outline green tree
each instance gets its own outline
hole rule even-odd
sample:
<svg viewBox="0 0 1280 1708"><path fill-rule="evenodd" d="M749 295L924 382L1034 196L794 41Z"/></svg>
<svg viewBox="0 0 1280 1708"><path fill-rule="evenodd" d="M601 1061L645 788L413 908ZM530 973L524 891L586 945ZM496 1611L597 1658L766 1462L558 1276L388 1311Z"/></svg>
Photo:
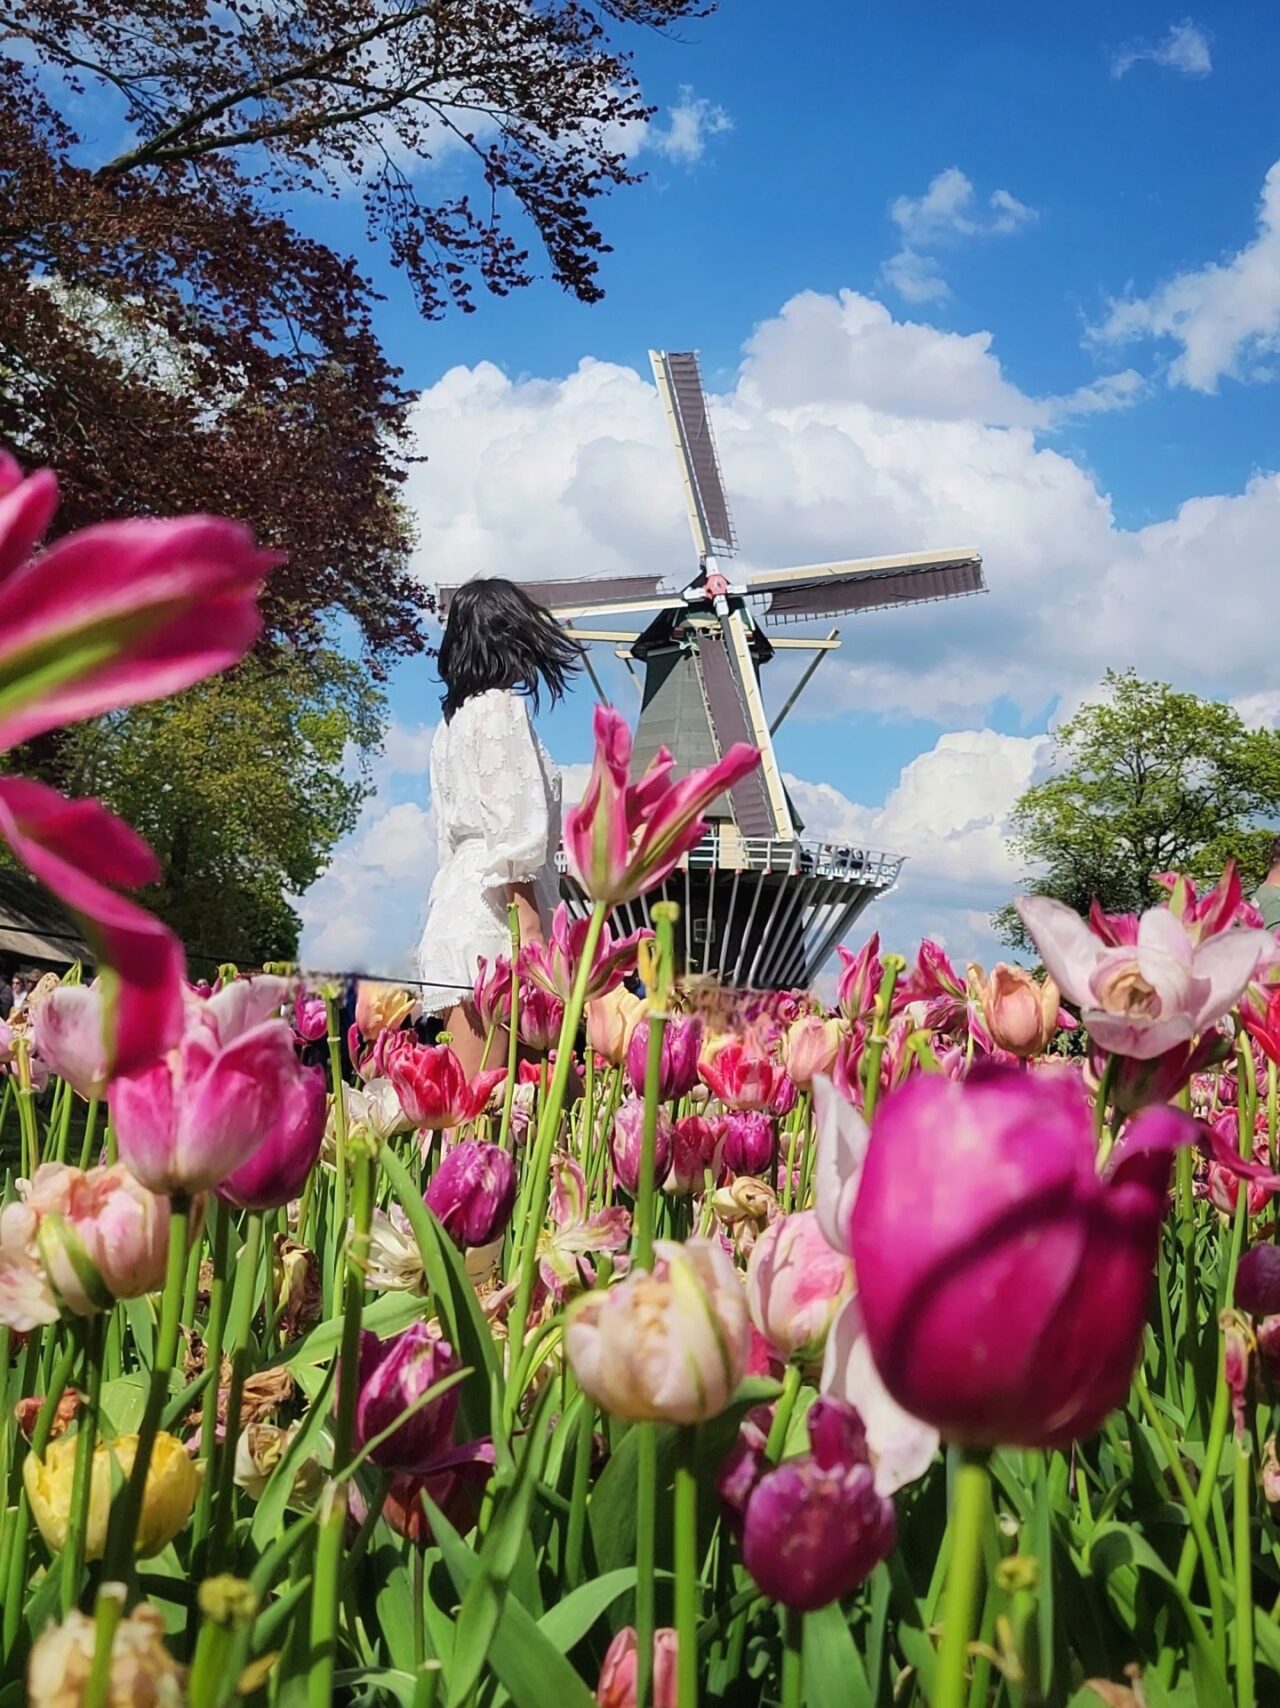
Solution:
<svg viewBox="0 0 1280 1708"><path fill-rule="evenodd" d="M295 955L301 922L290 903L318 877L338 839L352 828L368 789L368 760L379 742L384 700L360 666L331 650L300 657L285 651L193 688L172 700L110 716L69 733L63 760L74 793L97 795L134 825L156 851L164 869L163 882L145 898L186 943L193 969L205 972L228 958L247 966Z"/></svg>
<svg viewBox="0 0 1280 1708"><path fill-rule="evenodd" d="M1085 705L1057 731L1052 774L1023 793L1012 814L1011 848L1033 871L1023 887L1030 893L1053 896L1083 913L1095 897L1109 912L1142 910L1158 897L1157 875L1174 869L1206 883L1215 879L1228 859L1235 858L1247 887L1260 881L1268 866L1268 847L1280 816L1280 732L1251 730L1231 706L1142 680L1131 670L1106 673L1103 698ZM993 916L996 928L1013 947L1030 946L1011 905Z"/></svg>

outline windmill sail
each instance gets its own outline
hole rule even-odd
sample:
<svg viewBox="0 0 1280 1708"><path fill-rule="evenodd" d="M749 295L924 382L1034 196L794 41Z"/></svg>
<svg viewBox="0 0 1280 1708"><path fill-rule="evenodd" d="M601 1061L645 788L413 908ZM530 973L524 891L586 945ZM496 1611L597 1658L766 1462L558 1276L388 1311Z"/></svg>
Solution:
<svg viewBox="0 0 1280 1708"><path fill-rule="evenodd" d="M736 537L723 486L720 467L700 377L696 353L649 352L659 394L663 400L681 468L695 547L700 558L731 556L736 549Z"/></svg>
<svg viewBox="0 0 1280 1708"><path fill-rule="evenodd" d="M950 599L985 591L982 559L975 551L878 558L812 566L752 576L749 585L751 595L769 595L769 619L793 621Z"/></svg>
<svg viewBox="0 0 1280 1708"><path fill-rule="evenodd" d="M658 594L661 577L650 575L623 576L531 581L521 580L519 584L529 597L559 616L575 615L579 612L618 609L660 608L672 601ZM443 617L459 591L459 586L440 586L436 593L437 608Z"/></svg>
<svg viewBox="0 0 1280 1708"><path fill-rule="evenodd" d="M737 741L759 746L761 741L752 719L739 672L724 633L701 632L697 641L699 667L709 717L721 755ZM773 838L792 834L784 795L780 812L772 800L770 784L763 765L749 773L730 792L734 819L742 835L753 838ZM766 742L767 753L772 760L772 746ZM748 668L755 672L748 655Z"/></svg>

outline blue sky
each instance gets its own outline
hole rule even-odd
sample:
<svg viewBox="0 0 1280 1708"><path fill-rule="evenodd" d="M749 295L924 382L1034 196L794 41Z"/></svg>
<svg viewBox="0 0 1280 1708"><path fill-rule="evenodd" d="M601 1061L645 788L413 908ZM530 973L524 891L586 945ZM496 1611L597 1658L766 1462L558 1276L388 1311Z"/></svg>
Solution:
<svg viewBox="0 0 1280 1708"><path fill-rule="evenodd" d="M995 953L983 921L1017 876L1003 845L1008 806L1047 762L1049 721L1087 696L1108 665L1127 666L1234 700L1261 722L1277 719L1273 578L1280 545L1276 378L1280 373L1280 169L1274 94L1280 63L1280 16L1272 5L1079 4L1056 8L926 2L777 6L740 0L668 39L644 37L638 64L659 118L635 158L647 181L598 208L609 242L603 303L584 309L547 282L434 325L417 321L402 282L362 244L358 204L339 201L301 210L313 230L356 254L386 293L379 330L417 392L417 443L430 459L408 486L423 531L417 566L425 582L487 571L546 575L692 567L691 549L647 367L649 345L700 349L745 559L753 566L974 542L987 557L990 598L847 623L845 654L824 667L778 745L814 830L878 839L911 856L901 887L876 920L905 947L932 930L961 955ZM434 861L424 762L439 695L430 666L418 661L393 679L393 733L362 823L304 905L309 955L383 970L404 969ZM546 721L550 747L570 767L589 757L587 694ZM620 705L635 704L621 667L602 661ZM766 697L785 692L787 665L772 666Z"/></svg>

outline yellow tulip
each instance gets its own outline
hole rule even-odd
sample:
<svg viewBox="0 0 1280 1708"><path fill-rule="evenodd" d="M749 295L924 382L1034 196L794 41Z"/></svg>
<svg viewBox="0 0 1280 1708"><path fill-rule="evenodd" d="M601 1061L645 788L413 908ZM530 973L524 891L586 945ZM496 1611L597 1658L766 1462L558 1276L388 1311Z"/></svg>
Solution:
<svg viewBox="0 0 1280 1708"><path fill-rule="evenodd" d="M202 1471L175 1437L161 1431L155 1439L135 1545L136 1556L146 1558L159 1554L189 1521L199 1489ZM61 1553L67 1545L77 1438L64 1436L48 1445L43 1460L30 1453L23 1465L24 1485L36 1524L51 1553ZM101 1559L105 1550L112 1486L111 1459L118 1466L120 1477L127 1482L132 1470L139 1440L135 1434L96 1446L92 1464L84 1556L89 1561Z"/></svg>

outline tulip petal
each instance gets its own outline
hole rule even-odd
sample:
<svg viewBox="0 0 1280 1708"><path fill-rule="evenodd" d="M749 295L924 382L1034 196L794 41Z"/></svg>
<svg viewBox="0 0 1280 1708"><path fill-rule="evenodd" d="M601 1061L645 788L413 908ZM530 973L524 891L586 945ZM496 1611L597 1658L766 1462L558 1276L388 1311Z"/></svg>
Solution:
<svg viewBox="0 0 1280 1708"><path fill-rule="evenodd" d="M813 1098L816 1121L816 1151L814 1167L814 1206L822 1232L834 1249L846 1255L850 1254L850 1225L870 1133L861 1115L838 1093L828 1077L819 1075L813 1080Z"/></svg>
<svg viewBox="0 0 1280 1708"><path fill-rule="evenodd" d="M835 1319L828 1338L820 1388L821 1394L837 1396L856 1408L865 1426L867 1443L875 1463L875 1486L878 1494L888 1496L924 1475L939 1449L939 1431L904 1411L887 1391L873 1360L856 1296L847 1301Z"/></svg>
<svg viewBox="0 0 1280 1708"><path fill-rule="evenodd" d="M5 453L0 453L0 537L0 580L6 580L30 556L51 523L58 501L57 479L50 470L39 470L24 480L16 463Z"/></svg>
<svg viewBox="0 0 1280 1708"><path fill-rule="evenodd" d="M1273 953L1276 944L1271 934L1263 930L1233 928L1202 941L1196 952L1195 967L1197 979L1206 981L1207 989L1194 1016L1196 1030L1202 1030L1224 1015L1237 1001L1252 978L1259 962Z"/></svg>
<svg viewBox="0 0 1280 1708"><path fill-rule="evenodd" d="M1073 909L1049 896L1027 896L1016 899L1016 910L1034 942L1047 972L1067 999L1080 1006L1090 1003L1089 978L1099 954L1099 941Z"/></svg>

